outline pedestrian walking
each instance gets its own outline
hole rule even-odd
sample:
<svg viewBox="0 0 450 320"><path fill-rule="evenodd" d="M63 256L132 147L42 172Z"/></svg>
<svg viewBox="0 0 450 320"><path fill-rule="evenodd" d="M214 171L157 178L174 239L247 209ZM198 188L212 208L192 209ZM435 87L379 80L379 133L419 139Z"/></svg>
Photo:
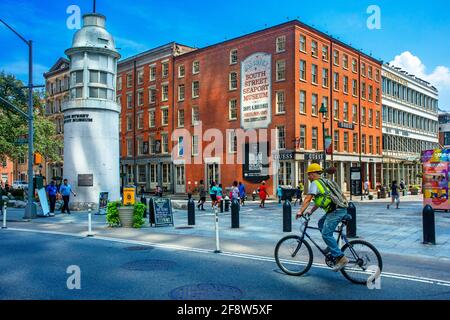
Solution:
<svg viewBox="0 0 450 320"><path fill-rule="evenodd" d="M222 184L219 184L217 187L217 194L216 192L217 198L217 205L220 206L223 199L223 193Z"/></svg>
<svg viewBox="0 0 450 320"><path fill-rule="evenodd" d="M70 184L68 184L68 180L64 178L63 183L60 187L60 192L62 196L64 203L61 209L61 213L65 213L66 209L68 214L72 214L70 212L69 206L70 196L72 193L76 198L76 193L74 193Z"/></svg>
<svg viewBox="0 0 450 320"><path fill-rule="evenodd" d="M277 188L278 203L281 204L282 196L282 189L280 185L282 183L280 182Z"/></svg>
<svg viewBox="0 0 450 320"><path fill-rule="evenodd" d="M239 186L238 189L239 187L240 203L243 207L245 203L246 194L245 185L241 182L239 182Z"/></svg>
<svg viewBox="0 0 450 320"><path fill-rule="evenodd" d="M327 245L327 250L335 260L333 270L337 272L346 266L349 262L349 260L340 249L334 234L336 228L348 211L343 207L348 206L348 202L340 189L333 181L321 178L322 170L320 164L314 163L307 167L308 178L311 183L308 190L308 194L301 208L296 215L296 220L304 214L309 216L319 208L325 210L325 215L320 219L318 224L324 241ZM310 211L305 213L311 201L315 203ZM331 198L331 193L338 197L334 200Z"/></svg>
<svg viewBox="0 0 450 320"><path fill-rule="evenodd" d="M369 181L367 178L366 181L364 183L364 196L368 196L369 194Z"/></svg>
<svg viewBox="0 0 450 320"><path fill-rule="evenodd" d="M387 209L390 209L390 206L394 204L395 201L396 203L396 209L399 209L400 198L399 191L399 187L396 180L393 180L391 186L391 203L387 205Z"/></svg>
<svg viewBox="0 0 450 320"><path fill-rule="evenodd" d="M265 183L263 180L259 188L259 196L261 200L260 207L260 208L264 208L265 206L265 201L268 195Z"/></svg>
<svg viewBox="0 0 450 320"><path fill-rule="evenodd" d="M232 201L235 200L239 201L240 199L240 191L238 186L238 182L236 181L233 182L233 187L231 193L232 194L231 199Z"/></svg>
<svg viewBox="0 0 450 320"><path fill-rule="evenodd" d="M200 180L199 189L199 196L200 198L198 202L197 208L201 210L201 211L205 211L204 206L205 201L206 203L206 189L203 180Z"/></svg>
<svg viewBox="0 0 450 320"><path fill-rule="evenodd" d="M294 205L295 207L298 201L300 206L303 203L302 196L304 190L303 185L304 184L300 183L297 188L296 191L296 199L294 203Z"/></svg>
<svg viewBox="0 0 450 320"><path fill-rule="evenodd" d="M210 185L210 191L209 189L210 196L212 203L212 208L214 208L216 206L217 202L217 189L216 184L213 180Z"/></svg>
<svg viewBox="0 0 450 320"><path fill-rule="evenodd" d="M46 192L49 200L50 208L50 214L54 214L55 207L56 203L57 191L58 193L57 188L54 180L52 180L50 184L46 186Z"/></svg>

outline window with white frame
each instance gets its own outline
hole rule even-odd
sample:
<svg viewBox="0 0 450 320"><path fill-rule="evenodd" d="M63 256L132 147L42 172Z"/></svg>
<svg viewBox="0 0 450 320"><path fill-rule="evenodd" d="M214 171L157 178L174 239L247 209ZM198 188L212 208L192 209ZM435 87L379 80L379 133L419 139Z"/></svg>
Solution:
<svg viewBox="0 0 450 320"><path fill-rule="evenodd" d="M357 153L358 151L358 133L353 133L353 153Z"/></svg>
<svg viewBox="0 0 450 320"><path fill-rule="evenodd" d="M311 53L313 57L317 57L318 55L318 45L317 41L313 40L311 42Z"/></svg>
<svg viewBox="0 0 450 320"><path fill-rule="evenodd" d="M237 138L236 131L234 130L229 132L229 139L228 144L229 148L229 153L236 153L237 151Z"/></svg>
<svg viewBox="0 0 450 320"><path fill-rule="evenodd" d="M306 114L306 91L302 90L300 92L299 104L300 103L299 110L300 108L300 113Z"/></svg>
<svg viewBox="0 0 450 320"><path fill-rule="evenodd" d="M322 98L322 105L326 108L327 112L323 115L326 117L327 117L328 109L328 98L329 97L325 96L323 97Z"/></svg>
<svg viewBox="0 0 450 320"><path fill-rule="evenodd" d="M199 108L198 106L194 106L196 107L192 107L192 124L194 125L198 125L200 121Z"/></svg>
<svg viewBox="0 0 450 320"><path fill-rule="evenodd" d="M352 82L352 92L353 96L355 96L356 98L358 91L358 89L357 80L353 79Z"/></svg>
<svg viewBox="0 0 450 320"><path fill-rule="evenodd" d="M301 149L305 149L306 147L306 125L301 125L300 128L300 134L298 146Z"/></svg>
<svg viewBox="0 0 450 320"><path fill-rule="evenodd" d="M329 53L328 46L324 45L322 45L322 58L324 61L328 61L329 57Z"/></svg>
<svg viewBox="0 0 450 320"><path fill-rule="evenodd" d="M236 120L237 118L237 99L231 99L229 102L229 120Z"/></svg>
<svg viewBox="0 0 450 320"><path fill-rule="evenodd" d="M143 138L141 137L137 137L136 140L137 148L138 150L137 149L138 156L143 155Z"/></svg>
<svg viewBox="0 0 450 320"><path fill-rule="evenodd" d="M348 102L344 102L344 107L343 114L345 123L346 122L348 122L349 118L349 106Z"/></svg>
<svg viewBox="0 0 450 320"><path fill-rule="evenodd" d="M344 152L349 152L349 134L346 130L344 133Z"/></svg>
<svg viewBox="0 0 450 320"><path fill-rule="evenodd" d="M180 136L179 138L178 136L178 145L177 143L178 151L178 157L184 157L184 137Z"/></svg>
<svg viewBox="0 0 450 320"><path fill-rule="evenodd" d="M313 84L318 84L318 66L314 64L312 64L311 72L312 76L311 81Z"/></svg>
<svg viewBox="0 0 450 320"><path fill-rule="evenodd" d="M318 146L318 129L317 127L313 127L312 130L311 139L312 143L311 146L312 150L317 150Z"/></svg>
<svg viewBox="0 0 450 320"><path fill-rule="evenodd" d="M276 38L276 52L284 52L286 47L286 38L285 36L281 36Z"/></svg>
<svg viewBox="0 0 450 320"><path fill-rule="evenodd" d="M116 103L121 107L122 106L121 99L121 95L117 95L116 98Z"/></svg>
<svg viewBox="0 0 450 320"><path fill-rule="evenodd" d="M164 78L168 77L169 73L169 64L168 62L164 62L163 64L162 62L162 77Z"/></svg>
<svg viewBox="0 0 450 320"><path fill-rule="evenodd" d="M162 126L167 126L169 123L169 111L167 107L163 108L161 108L161 113L162 117L161 120L162 120L161 122Z"/></svg>
<svg viewBox="0 0 450 320"><path fill-rule="evenodd" d="M229 75L229 90L236 90L238 86L237 72L231 72Z"/></svg>
<svg viewBox="0 0 450 320"><path fill-rule="evenodd" d="M144 80L144 71L145 70L141 69L137 71L138 84L143 84Z"/></svg>
<svg viewBox="0 0 450 320"><path fill-rule="evenodd" d="M304 35L300 35L300 51L306 52L306 37Z"/></svg>
<svg viewBox="0 0 450 320"><path fill-rule="evenodd" d="M277 149L283 149L286 147L285 144L285 127L283 126L277 126Z"/></svg>
<svg viewBox="0 0 450 320"><path fill-rule="evenodd" d="M122 90L122 78L123 77L119 76L117 78L117 90Z"/></svg>
<svg viewBox="0 0 450 320"><path fill-rule="evenodd" d="M127 74L127 88L133 87L132 86L132 74Z"/></svg>
<svg viewBox="0 0 450 320"><path fill-rule="evenodd" d="M238 50L236 49L234 49L230 51L230 64L236 64L238 61Z"/></svg>
<svg viewBox="0 0 450 320"><path fill-rule="evenodd" d="M156 103L156 89L155 87L151 87L150 89L149 87L149 103L153 104Z"/></svg>
<svg viewBox="0 0 450 320"><path fill-rule="evenodd" d="M132 129L132 117L128 115L126 118L127 131L131 131Z"/></svg>
<svg viewBox="0 0 450 320"><path fill-rule="evenodd" d="M142 90L140 90L140 92L139 90L137 94L138 98L138 106L142 106L144 101L144 95Z"/></svg>
<svg viewBox="0 0 450 320"><path fill-rule="evenodd" d="M352 72L357 73L357 61L356 59L352 59Z"/></svg>
<svg viewBox="0 0 450 320"><path fill-rule="evenodd" d="M364 78L366 75L366 64L363 62L361 62L361 74Z"/></svg>
<svg viewBox="0 0 450 320"><path fill-rule="evenodd" d="M162 141L161 144L162 149L162 153L168 153L169 148L168 143L169 143L168 134L166 133L162 133L161 136Z"/></svg>
<svg viewBox="0 0 450 320"><path fill-rule="evenodd" d="M352 121L353 123L357 123L358 117L357 106L358 105L354 104L352 106Z"/></svg>
<svg viewBox="0 0 450 320"><path fill-rule="evenodd" d="M179 65L178 68L178 77L181 78L185 76L185 66L183 65Z"/></svg>
<svg viewBox="0 0 450 320"><path fill-rule="evenodd" d="M179 111L178 109L178 127L183 127L184 125L185 120L184 113L184 109L180 109Z"/></svg>
<svg viewBox="0 0 450 320"><path fill-rule="evenodd" d="M155 154L156 152L156 140L154 134L151 134L149 137L149 154Z"/></svg>
<svg viewBox="0 0 450 320"><path fill-rule="evenodd" d="M335 72L334 73L333 77L334 87L333 85L334 89L335 90L339 90L339 73Z"/></svg>
<svg viewBox="0 0 450 320"><path fill-rule="evenodd" d="M156 118L156 113L155 109L150 109L149 112L149 127L152 128L156 126L155 122Z"/></svg>
<svg viewBox="0 0 450 320"><path fill-rule="evenodd" d="M333 115L335 120L339 120L339 102L338 100L334 100L333 113Z"/></svg>
<svg viewBox="0 0 450 320"><path fill-rule="evenodd" d="M138 112L137 119L137 128L139 129L143 129L144 127L144 117L142 112L140 112L139 114Z"/></svg>
<svg viewBox="0 0 450 320"><path fill-rule="evenodd" d="M197 156L199 153L199 136L197 135L193 135L192 138L192 156Z"/></svg>
<svg viewBox="0 0 450 320"><path fill-rule="evenodd" d="M277 113L284 113L285 111L285 92L283 91L280 91L276 92L276 99Z"/></svg>
<svg viewBox="0 0 450 320"><path fill-rule="evenodd" d="M324 87L328 87L328 81L329 77L328 74L328 70L327 68L323 68L322 71L322 86Z"/></svg>
<svg viewBox="0 0 450 320"><path fill-rule="evenodd" d="M133 143L132 139L128 138L127 141L127 156L129 157L133 156Z"/></svg>
<svg viewBox="0 0 450 320"><path fill-rule="evenodd" d="M315 116L319 115L318 114L318 95L314 93L312 94L311 105L311 114Z"/></svg>
<svg viewBox="0 0 450 320"><path fill-rule="evenodd" d="M339 52L336 50L334 50L333 55L334 59L334 63L335 65L339 65Z"/></svg>
<svg viewBox="0 0 450 320"><path fill-rule="evenodd" d="M149 80L151 81L155 81L156 79L156 67L157 66L154 65L150 66Z"/></svg>
<svg viewBox="0 0 450 320"><path fill-rule="evenodd" d="M192 98L196 98L199 97L199 81L194 81L192 84Z"/></svg>
<svg viewBox="0 0 450 320"><path fill-rule="evenodd" d="M198 74L200 71L200 62L198 61L194 61L192 65L192 73L194 74Z"/></svg>
<svg viewBox="0 0 450 320"><path fill-rule="evenodd" d="M162 88L162 92L161 101L168 101L169 97L169 85L167 84L163 84L161 88Z"/></svg>
<svg viewBox="0 0 450 320"><path fill-rule="evenodd" d="M300 60L300 80L302 80L306 81L306 61L304 60Z"/></svg>
<svg viewBox="0 0 450 320"><path fill-rule="evenodd" d="M344 69L348 69L348 56L347 54L343 54L343 67Z"/></svg>
<svg viewBox="0 0 450 320"><path fill-rule="evenodd" d="M339 137L340 135L338 130L335 130L334 133L334 151L339 151Z"/></svg>
<svg viewBox="0 0 450 320"><path fill-rule="evenodd" d="M280 60L276 62L276 81L280 81L285 80L285 70L286 72L285 60Z"/></svg>
<svg viewBox="0 0 450 320"><path fill-rule="evenodd" d="M132 100L132 95L133 94L129 93L127 95L127 108L130 109L133 107Z"/></svg>
<svg viewBox="0 0 450 320"><path fill-rule="evenodd" d="M185 86L184 84L180 84L178 87L178 101L184 101L185 97Z"/></svg>

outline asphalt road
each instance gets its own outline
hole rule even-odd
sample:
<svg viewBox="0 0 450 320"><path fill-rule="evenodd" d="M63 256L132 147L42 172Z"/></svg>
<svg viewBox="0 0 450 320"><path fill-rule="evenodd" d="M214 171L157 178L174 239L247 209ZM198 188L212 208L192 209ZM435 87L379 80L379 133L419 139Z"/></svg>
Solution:
<svg viewBox="0 0 450 320"><path fill-rule="evenodd" d="M343 299L347 300L374 299L417 299L421 300L438 299L450 300L450 282L429 281L419 278L422 267L424 272L433 268L441 280L450 280L446 270L450 270L448 262L421 263L420 260L414 261L417 277L405 277L390 273L382 277L381 289L370 290L365 286L352 284L340 274L319 266L314 266L305 276L299 277L287 276L280 271L273 260L248 256L228 254L224 255L198 250L182 250L153 246L137 246L136 244L70 236L1 230L0 235L0 299L44 299L139 299L174 300L181 299L234 300L323 299ZM79 267L81 272L80 282L81 289L68 290L67 281L72 274L67 274L67 268L74 265ZM388 264L397 266L399 273L405 261L391 257L387 260Z"/></svg>

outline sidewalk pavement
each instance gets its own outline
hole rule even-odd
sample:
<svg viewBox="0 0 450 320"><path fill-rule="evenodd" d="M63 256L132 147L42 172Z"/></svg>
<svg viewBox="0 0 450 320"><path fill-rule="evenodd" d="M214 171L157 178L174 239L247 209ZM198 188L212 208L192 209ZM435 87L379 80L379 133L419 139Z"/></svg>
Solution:
<svg viewBox="0 0 450 320"><path fill-rule="evenodd" d="M422 220L422 204L420 196L404 196L400 205L400 209L385 209L389 199L355 201L357 213L357 236L370 242L377 247L381 253L386 253L450 261L450 213L442 212L435 212L436 238L436 245L428 245L422 244L423 239ZM255 254L265 246L267 252L273 253L273 249L280 238L288 234L282 232L282 205L274 201L267 204L265 209L259 209L259 202L250 201L240 209L240 229L231 229L231 212L219 213L220 237L221 241L229 251L240 250L245 253ZM111 228L107 226L105 216L92 215L92 227L95 234L99 236L117 237L117 238L170 244L171 243L214 249L215 245L214 213L209 203L205 204L206 211L196 211L196 225L192 227L187 227L187 211L174 209L174 226L158 227L151 227L147 224L143 229ZM44 230L72 233L82 235L87 232L87 212L74 212L70 215L57 213L55 217L33 219L28 222L22 222L23 209L8 209L8 227ZM295 215L298 210L298 205L292 209L293 219L292 233L297 233L301 222L295 219ZM318 211L312 216L311 225L316 225L323 213ZM309 234L315 239L321 239L320 233L312 230Z"/></svg>

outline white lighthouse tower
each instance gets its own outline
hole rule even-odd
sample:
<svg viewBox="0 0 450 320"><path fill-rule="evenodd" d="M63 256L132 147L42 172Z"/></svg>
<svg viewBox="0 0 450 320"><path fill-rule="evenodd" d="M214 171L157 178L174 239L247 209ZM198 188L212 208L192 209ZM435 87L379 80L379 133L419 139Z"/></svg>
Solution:
<svg viewBox="0 0 450 320"><path fill-rule="evenodd" d="M116 102L116 84L117 60L121 57L115 47L114 40L105 28L105 16L95 13L83 15L83 27L77 31L73 38L72 47L64 51L70 60L70 99L62 107L64 114L64 178L67 178L77 196L71 198L71 207L78 209L86 209L89 204L97 207L100 192L109 192L109 200L120 200L119 153L119 119L120 107Z"/></svg>

